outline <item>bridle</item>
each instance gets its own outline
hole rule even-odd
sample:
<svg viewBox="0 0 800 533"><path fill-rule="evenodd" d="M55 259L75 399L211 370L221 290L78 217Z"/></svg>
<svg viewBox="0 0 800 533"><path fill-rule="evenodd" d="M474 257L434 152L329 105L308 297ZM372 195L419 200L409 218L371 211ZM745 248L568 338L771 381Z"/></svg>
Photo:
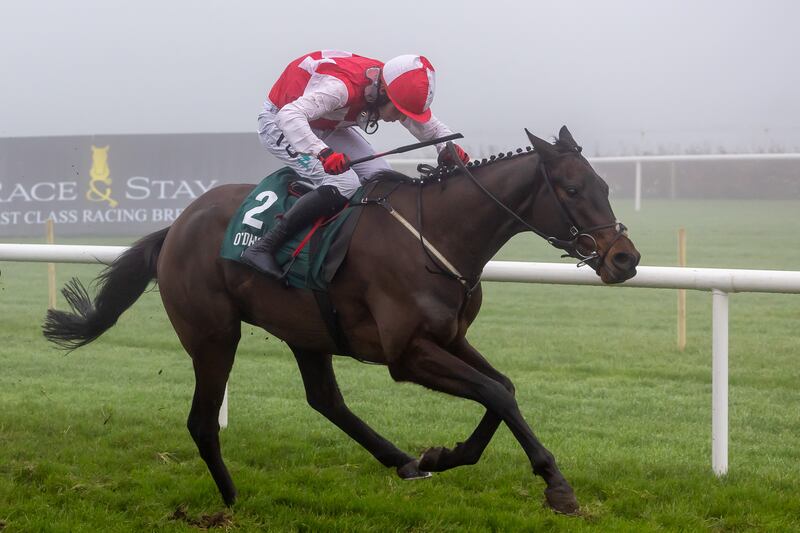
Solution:
<svg viewBox="0 0 800 533"><path fill-rule="evenodd" d="M627 226L617 221L582 229L570 212L556 193L544 159L541 155L536 170L540 170L547 188L555 199L562 217L569 223L569 231L572 239L568 240L560 239L546 234L523 219L481 184L472 174L468 168L458 156L452 142L448 142L445 149L450 151L452 159L461 170L477 185L480 190L513 218L526 228L542 238L553 246L567 252L563 257L573 257L579 260L578 267L588 264L593 267L604 260L606 254L622 236L627 235ZM593 233L605 229L616 227L616 234L604 253L601 253ZM568 152L562 153L557 157L563 157L573 155L580 155L581 149L578 145Z"/></svg>

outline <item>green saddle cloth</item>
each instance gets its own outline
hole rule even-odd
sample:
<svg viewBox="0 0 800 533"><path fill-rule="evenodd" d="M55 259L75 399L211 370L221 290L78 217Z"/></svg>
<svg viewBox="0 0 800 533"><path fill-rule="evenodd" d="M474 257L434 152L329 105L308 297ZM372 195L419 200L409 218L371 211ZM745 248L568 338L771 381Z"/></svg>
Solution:
<svg viewBox="0 0 800 533"><path fill-rule="evenodd" d="M292 263L286 279L291 287L325 290L335 274L345 255L349 240L361 209L348 207L317 229L298 254L294 252L306 238L313 226L308 226L289 239L276 254L276 258L281 266ZM277 216L287 212L298 198L289 193L289 184L294 181L302 181L300 177L287 166L263 179L245 199L230 221L222 243L221 254L223 258L239 262L242 251L264 234L277 222ZM352 198L351 203L359 201L364 194L361 187Z"/></svg>

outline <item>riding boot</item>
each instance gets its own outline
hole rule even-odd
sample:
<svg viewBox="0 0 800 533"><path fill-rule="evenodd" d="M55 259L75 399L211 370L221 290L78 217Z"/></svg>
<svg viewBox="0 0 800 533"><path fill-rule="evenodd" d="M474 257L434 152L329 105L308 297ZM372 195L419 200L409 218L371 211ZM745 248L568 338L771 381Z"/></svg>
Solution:
<svg viewBox="0 0 800 533"><path fill-rule="evenodd" d="M333 185L323 185L303 195L266 234L242 252L241 257L242 262L265 274L281 280L285 274L275 258L275 254L285 242L301 229L309 225L321 217L331 217L343 208L347 201Z"/></svg>

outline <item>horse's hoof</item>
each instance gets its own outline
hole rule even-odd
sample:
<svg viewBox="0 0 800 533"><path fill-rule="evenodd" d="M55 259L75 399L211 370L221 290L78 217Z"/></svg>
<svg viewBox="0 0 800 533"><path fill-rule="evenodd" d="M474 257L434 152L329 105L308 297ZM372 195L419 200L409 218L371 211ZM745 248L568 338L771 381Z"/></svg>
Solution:
<svg viewBox="0 0 800 533"><path fill-rule="evenodd" d="M441 447L432 447L423 452L419 460L420 469L421 468L426 471L440 471L439 465L442 457L442 454L448 452L447 448Z"/></svg>
<svg viewBox="0 0 800 533"><path fill-rule="evenodd" d="M547 503L552 510L557 513L566 515L575 516L579 515L580 506L571 487L566 483L544 489Z"/></svg>
<svg viewBox="0 0 800 533"><path fill-rule="evenodd" d="M411 461L403 466L397 468L397 473L401 479L406 480L422 479L431 477L432 473L420 469L420 461L415 459Z"/></svg>
<svg viewBox="0 0 800 533"><path fill-rule="evenodd" d="M237 493L235 489L230 492L226 494L222 494L224 502L227 507L232 507L234 504L237 498Z"/></svg>
<svg viewBox="0 0 800 533"><path fill-rule="evenodd" d="M461 447L463 443L458 443L454 449L450 449L446 447L435 447L429 448L423 452L420 458L420 468L427 471L436 472L441 472L459 466L471 464L475 464L475 461L471 461L465 458Z"/></svg>

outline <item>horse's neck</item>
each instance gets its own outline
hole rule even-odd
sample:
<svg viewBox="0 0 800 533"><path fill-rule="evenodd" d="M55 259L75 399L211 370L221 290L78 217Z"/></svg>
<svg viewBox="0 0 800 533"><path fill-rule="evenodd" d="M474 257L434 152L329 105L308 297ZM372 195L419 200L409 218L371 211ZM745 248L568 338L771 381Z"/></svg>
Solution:
<svg viewBox="0 0 800 533"><path fill-rule="evenodd" d="M441 243L445 254L452 263L467 277L477 277L485 265L511 237L523 230L519 222L482 191L468 176L460 175L449 178L443 189L433 186L425 199L428 203L425 208L427 218L423 232L429 236L432 243ZM516 157L471 170L476 179L503 204L515 213L524 217L523 212L530 208L535 192L534 176L538 160L538 155Z"/></svg>

